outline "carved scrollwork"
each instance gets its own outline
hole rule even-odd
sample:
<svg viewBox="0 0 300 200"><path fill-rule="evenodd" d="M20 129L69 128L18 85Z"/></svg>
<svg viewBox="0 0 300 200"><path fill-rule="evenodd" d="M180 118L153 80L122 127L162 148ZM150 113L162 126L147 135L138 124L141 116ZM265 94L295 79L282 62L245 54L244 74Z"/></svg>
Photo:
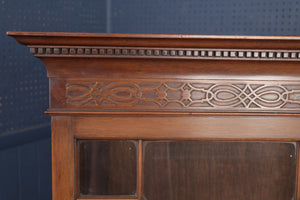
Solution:
<svg viewBox="0 0 300 200"><path fill-rule="evenodd" d="M186 82L170 81L163 82L157 81L120 81L120 82L105 80L107 81L69 81L66 86L66 96L68 107L94 107L102 109L110 109L125 108L145 110L196 110L229 111L233 110L248 111L289 110L300 111L300 84L276 83L247 82L237 81L226 82L222 81L184 81Z"/></svg>
<svg viewBox="0 0 300 200"><path fill-rule="evenodd" d="M67 95L69 103L84 105L101 105L110 104L122 106L123 105L135 105L139 101L137 93L139 88L136 84L130 83L116 82L106 85L105 83L97 82L79 82L75 83L69 83L67 86Z"/></svg>
<svg viewBox="0 0 300 200"><path fill-rule="evenodd" d="M289 91L285 88L281 86L277 85L260 85L256 86L248 84L244 84L243 86L239 87L235 85L223 84L216 84L207 90L207 102L211 105L215 107L235 107L240 106L246 108L281 108L288 101L288 97Z"/></svg>

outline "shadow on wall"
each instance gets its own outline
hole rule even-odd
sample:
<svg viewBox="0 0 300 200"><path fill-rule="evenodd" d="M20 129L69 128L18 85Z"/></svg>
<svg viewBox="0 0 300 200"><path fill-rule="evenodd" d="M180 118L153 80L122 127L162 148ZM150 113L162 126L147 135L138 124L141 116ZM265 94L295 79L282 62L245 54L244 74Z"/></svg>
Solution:
<svg viewBox="0 0 300 200"><path fill-rule="evenodd" d="M2 135L0 141L0 195L0 200L27 200L30 196L30 200L52 200L51 191L51 140L50 133L51 135L50 125L38 127L24 131Z"/></svg>

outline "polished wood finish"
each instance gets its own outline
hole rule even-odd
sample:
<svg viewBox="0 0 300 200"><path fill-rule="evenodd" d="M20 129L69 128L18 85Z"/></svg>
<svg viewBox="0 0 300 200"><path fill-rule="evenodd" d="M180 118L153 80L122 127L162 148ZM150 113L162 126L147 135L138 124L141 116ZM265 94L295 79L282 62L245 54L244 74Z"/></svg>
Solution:
<svg viewBox="0 0 300 200"><path fill-rule="evenodd" d="M299 145L300 145L298 141L297 143L297 163L298 163L297 167L297 171L296 184L296 195L294 196L299 197L300 195L300 150Z"/></svg>
<svg viewBox="0 0 300 200"><path fill-rule="evenodd" d="M142 199L143 195L143 142L144 141L140 140L138 142L138 158L137 163L138 161L137 166L138 170L137 177L137 191L138 199Z"/></svg>
<svg viewBox="0 0 300 200"><path fill-rule="evenodd" d="M144 181L145 177L144 155L148 153L143 148L145 142L166 140L187 141L243 141L241 150L252 142L266 141L266 147L276 141L281 144L300 141L300 129L299 125L300 107L300 37L252 36L152 35L148 34L123 34L8 32L7 34L13 37L20 43L28 46L32 54L42 60L46 67L50 85L50 107L46 113L52 116L53 186L53 200L94 199L120 199L113 196L80 196L80 189L78 181L80 176L80 163L76 143L85 140L137 140L137 167L136 177L137 200L145 199ZM300 200L300 177L299 144L296 148L297 159L294 189L294 199ZM218 199L221 192L216 186L209 199ZM234 194L232 185L220 185L225 187L229 194ZM245 178L251 178L252 174L242 167L241 171L245 170ZM221 182L223 177L211 174L211 178L219 178ZM122 199L136 198L131 196L123 196ZM266 198L274 198L274 196L262 195ZM272 148L277 155L281 153ZM242 159L248 159L245 154ZM264 152L263 147L258 151Z"/></svg>
<svg viewBox="0 0 300 200"><path fill-rule="evenodd" d="M108 200L108 198L96 198L92 197L94 198L77 198L77 200ZM122 200L139 200L137 199L132 198L130 199L122 198ZM120 200L120 198L109 198L109 200Z"/></svg>
<svg viewBox="0 0 300 200"><path fill-rule="evenodd" d="M145 199L169 199L176 200L187 199L191 200L204 199L228 199L235 200L246 199L253 200L262 199L285 200L294 198L295 184L296 160L295 143L250 142L234 142L170 141L156 141L154 142L145 142L144 153L144 191Z"/></svg>
<svg viewBox="0 0 300 200"><path fill-rule="evenodd" d="M121 196L130 195L136 197L137 191L137 181L136 177L137 171L138 143L135 141L103 141L79 140L77 145L79 146L79 186L79 195L107 195Z"/></svg>
<svg viewBox="0 0 300 200"><path fill-rule="evenodd" d="M19 43L26 45L73 45L77 46L81 45L94 46L126 46L157 47L167 47L171 46L180 47L200 47L198 46L221 48L225 47L234 48L251 48L290 49L297 49L300 44L300 38L292 36L240 36L236 35L232 36L228 35L202 35L158 34L134 34L90 33L73 33L51 32L20 32L8 31L7 34L14 37Z"/></svg>
<svg viewBox="0 0 300 200"><path fill-rule="evenodd" d="M115 116L79 117L73 117L74 127L74 133L75 137L83 139L95 139L106 138L115 139L119 138L126 139L145 139L149 140L153 139L157 140L162 139L193 140L243 140L254 141L258 140L279 141L299 141L300 137L299 132L300 128L299 117L291 117L249 116L245 117L233 116L150 116L127 116L125 117Z"/></svg>
<svg viewBox="0 0 300 200"><path fill-rule="evenodd" d="M73 133L71 128L71 118L62 116L58 116L52 118L52 169L52 195L54 200L64 199L68 200L74 199L75 168L74 147L74 138Z"/></svg>

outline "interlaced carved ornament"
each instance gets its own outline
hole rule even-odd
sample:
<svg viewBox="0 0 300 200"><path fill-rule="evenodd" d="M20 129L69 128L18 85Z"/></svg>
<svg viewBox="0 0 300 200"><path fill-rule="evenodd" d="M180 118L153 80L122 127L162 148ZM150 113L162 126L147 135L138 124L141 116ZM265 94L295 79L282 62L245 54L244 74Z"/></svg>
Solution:
<svg viewBox="0 0 300 200"><path fill-rule="evenodd" d="M67 103L69 107L96 107L102 109L131 108L129 109L151 110L160 109L173 110L185 109L200 110L236 110L246 111L253 110L291 110L300 111L300 84L290 83L247 82L239 81L223 82L225 81L197 81L175 82L177 81L163 82L131 81L122 81L118 82L114 81L69 81L66 86L66 93Z"/></svg>

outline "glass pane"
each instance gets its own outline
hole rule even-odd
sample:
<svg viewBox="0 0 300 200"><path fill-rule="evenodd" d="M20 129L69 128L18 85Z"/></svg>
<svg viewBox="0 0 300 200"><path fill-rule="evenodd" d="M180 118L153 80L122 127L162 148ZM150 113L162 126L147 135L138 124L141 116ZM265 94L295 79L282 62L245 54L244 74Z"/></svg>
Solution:
<svg viewBox="0 0 300 200"><path fill-rule="evenodd" d="M134 141L94 141L82 140L78 142L79 148L79 187L81 195L136 195L137 163L137 143Z"/></svg>
<svg viewBox="0 0 300 200"><path fill-rule="evenodd" d="M237 200L245 199L250 200L293 200L295 188L296 166L295 143L255 142L214 142L192 141L154 141L154 142L144 142L144 200L197 200L201 199L218 200L224 199Z"/></svg>

